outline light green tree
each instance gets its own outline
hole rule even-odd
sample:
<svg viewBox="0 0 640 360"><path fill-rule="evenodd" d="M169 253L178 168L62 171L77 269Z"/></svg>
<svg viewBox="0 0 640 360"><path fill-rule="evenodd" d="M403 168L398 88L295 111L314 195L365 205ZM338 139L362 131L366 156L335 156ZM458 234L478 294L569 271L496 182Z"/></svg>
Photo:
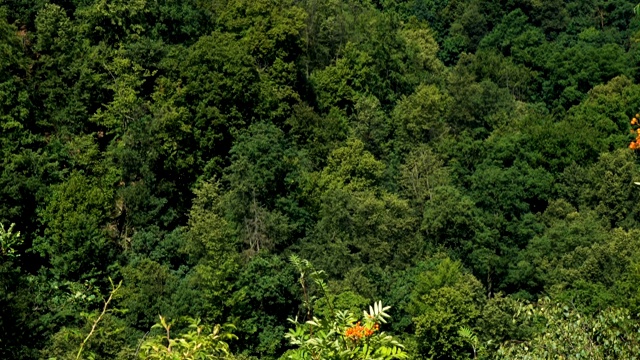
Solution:
<svg viewBox="0 0 640 360"><path fill-rule="evenodd" d="M20 232L13 232L15 224L11 224L8 229L5 229L4 225L0 223L0 255L11 258L19 256L19 254L16 254L16 249L14 248L22 243L22 239L20 237Z"/></svg>
<svg viewBox="0 0 640 360"><path fill-rule="evenodd" d="M532 338L525 341L510 341L503 344L498 351L498 355L503 359L517 359L521 360L536 359L592 359L596 360L605 359L637 359L640 352L640 327L636 321L632 319L628 310L611 308L591 316L582 314L577 311L570 305L561 304L546 298L534 304L522 305L516 317L522 317L538 327L538 331Z"/></svg>
<svg viewBox="0 0 640 360"><path fill-rule="evenodd" d="M203 360L226 359L234 359L227 342L236 338L230 331L234 327L230 325L217 325L210 327L203 324L197 319L188 319L189 324L187 332L176 337L172 337L171 330L173 323L169 322L163 316L159 316L160 322L154 325L151 329L159 329L163 332L144 341L140 347L138 354L138 359L173 360Z"/></svg>

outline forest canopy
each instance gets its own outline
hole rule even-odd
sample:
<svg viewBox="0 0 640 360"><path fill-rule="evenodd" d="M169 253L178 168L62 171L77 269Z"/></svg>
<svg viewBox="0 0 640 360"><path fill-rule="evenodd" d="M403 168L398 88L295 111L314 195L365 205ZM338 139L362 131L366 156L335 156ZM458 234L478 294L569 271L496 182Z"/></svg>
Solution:
<svg viewBox="0 0 640 360"><path fill-rule="evenodd" d="M640 348L640 15L635 1L615 0L0 0L0 358L7 359L622 359L637 358Z"/></svg>

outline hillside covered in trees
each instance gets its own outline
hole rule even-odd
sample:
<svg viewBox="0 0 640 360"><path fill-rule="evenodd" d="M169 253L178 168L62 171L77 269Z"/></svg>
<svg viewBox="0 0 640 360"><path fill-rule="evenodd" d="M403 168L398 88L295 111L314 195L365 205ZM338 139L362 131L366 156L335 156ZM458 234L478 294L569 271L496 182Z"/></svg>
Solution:
<svg viewBox="0 0 640 360"><path fill-rule="evenodd" d="M0 359L473 359L633 359L640 355L640 185L640 114L640 19L634 1L621 0L0 0Z"/></svg>

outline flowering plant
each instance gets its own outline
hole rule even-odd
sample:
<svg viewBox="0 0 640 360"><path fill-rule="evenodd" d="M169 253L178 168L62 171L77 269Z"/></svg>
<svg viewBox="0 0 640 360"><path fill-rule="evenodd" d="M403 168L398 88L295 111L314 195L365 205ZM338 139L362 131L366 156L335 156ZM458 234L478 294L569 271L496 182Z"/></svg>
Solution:
<svg viewBox="0 0 640 360"><path fill-rule="evenodd" d="M307 313L310 319L303 323L299 323L296 319L288 319L296 326L284 336L297 348L287 354L289 359L304 360L310 359L337 360L357 359L370 360L405 359L407 355L402 344L401 344L391 336L380 330L380 325L386 323L386 319L390 317L386 312L390 307L383 307L381 300L368 307L369 311L364 310L362 316L358 316L347 310L335 311L330 303L332 314L326 318L320 319L314 316L310 316L311 310ZM297 266L301 273L301 282L305 295L305 299L308 298L304 277L307 273L320 288L322 292L326 294L324 282L319 278L322 273L314 271L308 261L292 257L292 262Z"/></svg>
<svg viewBox="0 0 640 360"><path fill-rule="evenodd" d="M640 128L638 129L634 129L633 126L638 126L639 122L640 114L636 114L636 116L632 118L631 123L630 121L631 126L632 124L631 133L636 135L636 138L630 143L629 148L633 150L639 150L640 148Z"/></svg>

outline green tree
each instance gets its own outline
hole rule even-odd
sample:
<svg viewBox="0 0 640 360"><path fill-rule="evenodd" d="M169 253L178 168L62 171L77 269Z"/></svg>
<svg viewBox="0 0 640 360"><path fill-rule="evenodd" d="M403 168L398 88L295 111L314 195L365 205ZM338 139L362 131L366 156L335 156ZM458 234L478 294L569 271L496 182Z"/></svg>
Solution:
<svg viewBox="0 0 640 360"><path fill-rule="evenodd" d="M41 221L47 226L43 237L38 238L34 244L34 249L47 258L52 265L51 272L56 278L77 280L88 279L101 273L111 264L119 246L110 237L105 229L109 222L109 217L113 204L113 191L107 179L93 179L74 171L67 181L54 187L48 200L48 205L41 213Z"/></svg>
<svg viewBox="0 0 640 360"><path fill-rule="evenodd" d="M414 235L416 220L407 201L379 187L385 166L365 150L363 142L351 138L345 146L332 152L327 165L320 174L315 174L311 180L315 190L313 194L317 206L319 218L309 237L303 241L303 252L316 261L332 275L342 277L351 269L360 265L377 266L403 266L414 254L419 253L421 245Z"/></svg>
<svg viewBox="0 0 640 360"><path fill-rule="evenodd" d="M445 257L440 259L432 269L421 274L412 295L411 310L415 328L415 353L421 358L444 359L463 359L468 357L470 349L458 332L461 326L473 326L475 322L480 316L485 300L482 284L470 274L464 272L461 263Z"/></svg>

